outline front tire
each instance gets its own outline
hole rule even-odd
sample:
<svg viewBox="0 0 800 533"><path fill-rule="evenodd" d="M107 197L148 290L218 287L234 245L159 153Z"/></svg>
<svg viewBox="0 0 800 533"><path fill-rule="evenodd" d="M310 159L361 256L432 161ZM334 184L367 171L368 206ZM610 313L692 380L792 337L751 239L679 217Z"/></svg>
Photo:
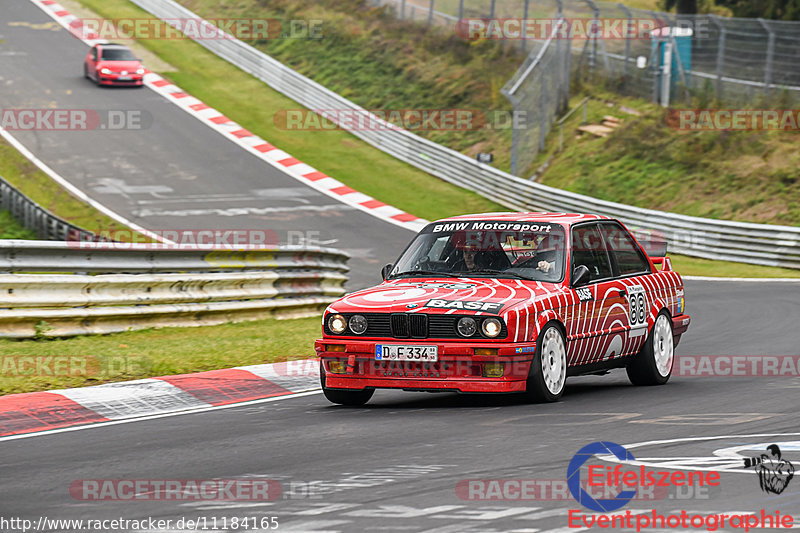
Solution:
<svg viewBox="0 0 800 533"><path fill-rule="evenodd" d="M672 320L665 310L658 314L654 325L643 347L626 369L629 379L633 384L638 386L661 385L666 383L670 378L674 361L674 350L675 346L672 328Z"/></svg>
<svg viewBox="0 0 800 533"><path fill-rule="evenodd" d="M536 349L527 381L525 394L528 400L538 403L553 402L558 401L563 394L566 378L567 365L566 352L566 346L563 334L558 326L554 323L549 323L542 331L539 336Z"/></svg>
<svg viewBox="0 0 800 533"><path fill-rule="evenodd" d="M320 376L321 386L325 397L332 403L348 406L362 406L370 400L374 393L374 389L356 390L328 389L326 386L325 372L323 363L320 361Z"/></svg>

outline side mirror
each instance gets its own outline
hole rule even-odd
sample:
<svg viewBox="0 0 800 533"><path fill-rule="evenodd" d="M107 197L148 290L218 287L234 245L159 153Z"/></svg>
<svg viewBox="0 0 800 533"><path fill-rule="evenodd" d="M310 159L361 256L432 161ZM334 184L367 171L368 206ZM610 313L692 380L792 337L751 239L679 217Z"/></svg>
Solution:
<svg viewBox="0 0 800 533"><path fill-rule="evenodd" d="M386 264L381 270L381 275L383 280L386 280L387 277L394 267L394 265L392 264Z"/></svg>
<svg viewBox="0 0 800 533"><path fill-rule="evenodd" d="M589 281L590 276L590 272L588 268L584 265L579 265L573 270L572 277L572 287L578 287L584 284Z"/></svg>

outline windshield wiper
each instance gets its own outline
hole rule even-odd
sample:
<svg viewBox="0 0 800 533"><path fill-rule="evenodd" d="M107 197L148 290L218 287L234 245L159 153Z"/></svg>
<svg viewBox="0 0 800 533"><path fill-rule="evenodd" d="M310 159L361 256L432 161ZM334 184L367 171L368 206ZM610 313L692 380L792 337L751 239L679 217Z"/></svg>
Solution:
<svg viewBox="0 0 800 533"><path fill-rule="evenodd" d="M469 277L470 274L484 274L505 275L528 281L537 281L533 278L529 277L513 272L505 271L490 269L480 269L462 273L462 277Z"/></svg>
<svg viewBox="0 0 800 533"><path fill-rule="evenodd" d="M452 278L457 278L462 276L456 274L445 272L436 271L428 270L411 270L393 274L388 277L393 278L405 275L416 275L416 274L432 276Z"/></svg>

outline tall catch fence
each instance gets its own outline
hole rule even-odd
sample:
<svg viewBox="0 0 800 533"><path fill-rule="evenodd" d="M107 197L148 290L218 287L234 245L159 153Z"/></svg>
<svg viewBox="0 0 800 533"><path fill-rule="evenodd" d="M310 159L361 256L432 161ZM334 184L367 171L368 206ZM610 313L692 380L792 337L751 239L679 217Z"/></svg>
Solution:
<svg viewBox="0 0 800 533"><path fill-rule="evenodd" d="M610 90L667 105L678 102L687 104L695 98L705 107L714 102L727 106L780 106L788 109L800 103L800 49L800 22L721 17L713 15L681 15L627 7L623 4L589 0L380 0L372 0L373 5L390 7L399 18L430 25L445 26L462 35L468 20L483 19L501 23L508 19L519 19L534 27L543 19L564 19L561 37L535 34L532 38L518 38L501 31L499 35L505 46L516 47L527 56L522 66L504 88L503 93L512 103L516 119L512 147L511 174L524 173L543 146L544 137L569 98L570 79L605 84ZM635 38L622 38L605 31L613 21L641 30L654 26L656 31L634 31ZM573 29L591 27L586 24L576 24L576 20L596 20L599 31L590 38Z"/></svg>
<svg viewBox="0 0 800 533"><path fill-rule="evenodd" d="M431 25L455 25L459 20L473 18L497 19L580 18L654 20L660 25L692 29L690 60L681 59L687 87L693 90L702 90L707 81L714 97L727 103L750 103L760 96L784 90L793 101L800 101L800 70L796 67L800 58L800 22L724 17L713 15L682 15L627 7L623 4L589 0L413 0L371 0L374 5L391 6L399 18L412 20ZM582 56L572 63L588 72L595 68L617 78L636 76L636 57L645 56L648 60L645 74L637 76L652 83L660 75L656 54L659 43L670 39L662 37L631 39L584 39L571 41L573 53ZM645 98L653 97L652 87L645 83L627 85L633 95ZM534 48L532 41L512 40L507 44L519 46L526 53ZM620 84L631 80L620 79Z"/></svg>

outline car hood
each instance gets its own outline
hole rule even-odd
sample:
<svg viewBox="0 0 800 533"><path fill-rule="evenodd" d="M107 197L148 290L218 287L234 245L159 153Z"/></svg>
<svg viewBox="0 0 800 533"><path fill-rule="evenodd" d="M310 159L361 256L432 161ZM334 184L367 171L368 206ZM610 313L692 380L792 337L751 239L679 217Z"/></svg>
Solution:
<svg viewBox="0 0 800 533"><path fill-rule="evenodd" d="M141 63L138 61L102 61L98 63L97 69L107 68L115 72L119 72L124 70L130 73L134 72L141 67Z"/></svg>
<svg viewBox="0 0 800 533"><path fill-rule="evenodd" d="M378 286L352 293L340 299L329 307L329 311L338 312L422 312L433 314L454 313L484 315L503 315L516 306L549 296L559 289L556 284L532 282L513 279L433 278L429 279L407 278L385 282Z"/></svg>

